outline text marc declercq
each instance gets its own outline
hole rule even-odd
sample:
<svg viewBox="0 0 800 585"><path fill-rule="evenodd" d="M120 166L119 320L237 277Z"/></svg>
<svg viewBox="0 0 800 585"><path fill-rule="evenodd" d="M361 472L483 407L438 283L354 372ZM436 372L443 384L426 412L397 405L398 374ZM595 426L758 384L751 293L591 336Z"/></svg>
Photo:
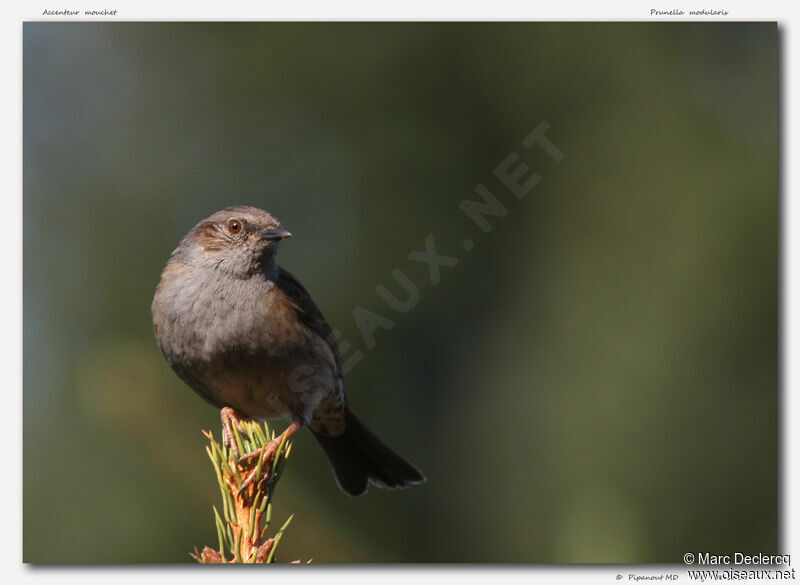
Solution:
<svg viewBox="0 0 800 585"><path fill-rule="evenodd" d="M712 565L790 565L790 555L766 555L761 553L754 555L747 555L737 552L731 558L731 555L715 555L708 553L698 553L698 557L697 564ZM730 561L733 557L733 563Z"/></svg>

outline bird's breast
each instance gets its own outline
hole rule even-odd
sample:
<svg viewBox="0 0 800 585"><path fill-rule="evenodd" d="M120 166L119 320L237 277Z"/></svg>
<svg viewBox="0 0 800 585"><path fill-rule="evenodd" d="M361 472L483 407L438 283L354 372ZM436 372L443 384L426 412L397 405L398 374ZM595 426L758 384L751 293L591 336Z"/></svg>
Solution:
<svg viewBox="0 0 800 585"><path fill-rule="evenodd" d="M291 305L273 282L265 280L228 281L206 278L183 278L183 273L159 285L153 305L154 324L162 350L173 369L199 393L216 405L228 405L253 417L310 416L310 412L336 384L335 365L324 351L325 343L299 322Z"/></svg>

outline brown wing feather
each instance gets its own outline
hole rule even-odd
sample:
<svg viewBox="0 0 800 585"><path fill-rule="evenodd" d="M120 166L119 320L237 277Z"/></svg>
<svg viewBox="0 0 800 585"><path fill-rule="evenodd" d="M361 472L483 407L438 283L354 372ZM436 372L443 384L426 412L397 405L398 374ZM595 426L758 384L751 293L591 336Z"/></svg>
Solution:
<svg viewBox="0 0 800 585"><path fill-rule="evenodd" d="M281 267L279 270L278 283L279 288L288 296L299 319L303 324L322 338L331 348L336 359L337 369L341 371L341 360L332 329L307 291L293 275Z"/></svg>
<svg viewBox="0 0 800 585"><path fill-rule="evenodd" d="M322 401L314 413L310 426L316 432L332 436L337 436L344 433L346 425L345 420L345 410L346 400L344 392L344 383L341 371L341 359L332 329L307 291L293 275L280 267L278 278L278 286L289 298L299 320L328 344L334 354L338 375L338 391L332 393L330 397Z"/></svg>

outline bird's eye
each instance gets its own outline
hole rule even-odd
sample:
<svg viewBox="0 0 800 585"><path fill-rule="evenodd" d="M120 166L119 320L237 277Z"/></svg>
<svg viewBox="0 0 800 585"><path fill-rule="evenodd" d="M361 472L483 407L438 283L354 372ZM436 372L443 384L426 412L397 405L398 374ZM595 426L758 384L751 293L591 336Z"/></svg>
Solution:
<svg viewBox="0 0 800 585"><path fill-rule="evenodd" d="M228 231L233 234L237 234L241 232L242 228L242 221L235 219L229 219L227 226Z"/></svg>

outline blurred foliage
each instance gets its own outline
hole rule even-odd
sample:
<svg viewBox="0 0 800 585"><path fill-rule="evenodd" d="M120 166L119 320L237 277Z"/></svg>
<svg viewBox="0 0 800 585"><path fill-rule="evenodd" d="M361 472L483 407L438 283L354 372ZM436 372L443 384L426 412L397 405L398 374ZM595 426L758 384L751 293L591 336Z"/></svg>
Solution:
<svg viewBox="0 0 800 585"><path fill-rule="evenodd" d="M218 488L209 477L199 429L217 425L218 414L171 373L153 339L149 303L169 252L196 221L225 205L249 203L272 211L296 236L281 247L280 261L304 283L335 328L364 357L347 376L348 393L356 409L379 434L423 469L429 482L401 492L374 490L356 500L339 492L323 455L307 432L295 434L293 462L283 477L279 516L295 510L303 527L280 546L288 559L314 551L314 562L678 562L686 550L771 552L778 547L778 37L775 23L302 23L28 23L24 24L24 560L31 562L182 562L193 543L217 541L204 513ZM542 179L528 197L518 201L498 182L493 169L514 150ZM458 208L483 183L510 209L485 235ZM398 267L420 288L420 302L407 313L394 313L374 291L380 283L403 298L391 274ZM407 260L434 233L438 252L460 258L432 287L425 264ZM367 349L351 314L359 306L393 320L393 329L375 331L376 347ZM566 156L559 164L520 141L545 119L549 137Z"/></svg>

